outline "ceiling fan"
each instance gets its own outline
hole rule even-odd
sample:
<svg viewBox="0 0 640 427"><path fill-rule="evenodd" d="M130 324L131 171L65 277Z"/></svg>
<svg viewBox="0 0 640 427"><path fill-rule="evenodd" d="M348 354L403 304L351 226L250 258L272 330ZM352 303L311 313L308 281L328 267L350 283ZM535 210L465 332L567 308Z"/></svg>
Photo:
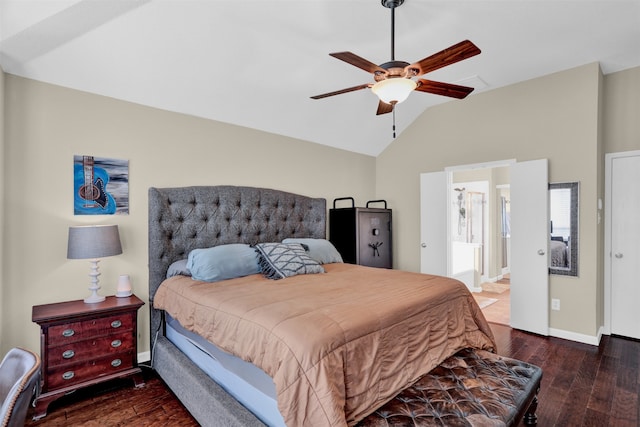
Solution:
<svg viewBox="0 0 640 427"><path fill-rule="evenodd" d="M413 90L462 99L472 92L475 88L417 78L415 81L413 78L477 55L481 53L480 49L469 40L465 40L437 53L411 64L404 61L395 61L394 56L394 50L395 8L403 4L405 0L381 0L381 4L391 10L391 61L378 65L348 51L344 52L329 53L334 57L373 74L375 83L367 83L352 87L310 97L315 100L368 88L380 98L376 115L389 113L393 111L395 105L405 100Z"/></svg>

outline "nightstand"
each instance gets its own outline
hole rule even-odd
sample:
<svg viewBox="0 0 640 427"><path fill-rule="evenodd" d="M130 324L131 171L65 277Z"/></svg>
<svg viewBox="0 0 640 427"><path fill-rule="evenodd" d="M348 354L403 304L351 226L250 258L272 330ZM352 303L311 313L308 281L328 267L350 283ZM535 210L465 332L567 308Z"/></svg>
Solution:
<svg viewBox="0 0 640 427"><path fill-rule="evenodd" d="M122 298L109 296L102 302L88 304L81 300L33 306L31 319L41 327L41 349L42 369L40 393L36 399L34 420L46 416L49 404L53 401L69 393L81 388L117 378L132 376L136 387L145 385L137 361L137 311L145 303L134 295Z"/></svg>

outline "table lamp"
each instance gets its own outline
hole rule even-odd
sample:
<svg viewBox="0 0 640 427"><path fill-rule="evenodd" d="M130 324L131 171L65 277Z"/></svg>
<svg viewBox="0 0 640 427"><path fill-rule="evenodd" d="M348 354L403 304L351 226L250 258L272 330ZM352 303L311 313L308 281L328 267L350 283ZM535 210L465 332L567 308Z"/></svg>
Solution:
<svg viewBox="0 0 640 427"><path fill-rule="evenodd" d="M91 282L88 289L91 291L91 295L83 300L86 303L97 303L105 300L105 296L97 295L100 288L98 276L100 275L98 263L100 258L122 254L122 250L117 225L92 225L90 226L75 226L69 227L67 259L88 259L90 263L90 275Z"/></svg>

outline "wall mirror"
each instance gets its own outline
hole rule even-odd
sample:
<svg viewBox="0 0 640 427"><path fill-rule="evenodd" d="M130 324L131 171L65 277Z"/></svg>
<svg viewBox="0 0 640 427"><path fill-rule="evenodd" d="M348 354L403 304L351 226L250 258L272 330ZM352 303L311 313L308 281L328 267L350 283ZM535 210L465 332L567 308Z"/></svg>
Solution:
<svg viewBox="0 0 640 427"><path fill-rule="evenodd" d="M552 183L549 187L550 229L549 260L550 274L573 276L578 276L578 238L579 182L570 182L568 183Z"/></svg>

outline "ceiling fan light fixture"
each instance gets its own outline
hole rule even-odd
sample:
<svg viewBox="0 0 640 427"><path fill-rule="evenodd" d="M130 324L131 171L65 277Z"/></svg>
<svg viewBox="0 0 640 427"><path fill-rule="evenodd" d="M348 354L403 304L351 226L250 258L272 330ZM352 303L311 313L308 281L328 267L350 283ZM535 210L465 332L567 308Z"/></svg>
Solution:
<svg viewBox="0 0 640 427"><path fill-rule="evenodd" d="M414 80L406 78L390 78L388 79L382 80L374 84L371 89L373 93L377 95L382 102L393 105L402 102L407 99L410 93L416 88L417 84Z"/></svg>

